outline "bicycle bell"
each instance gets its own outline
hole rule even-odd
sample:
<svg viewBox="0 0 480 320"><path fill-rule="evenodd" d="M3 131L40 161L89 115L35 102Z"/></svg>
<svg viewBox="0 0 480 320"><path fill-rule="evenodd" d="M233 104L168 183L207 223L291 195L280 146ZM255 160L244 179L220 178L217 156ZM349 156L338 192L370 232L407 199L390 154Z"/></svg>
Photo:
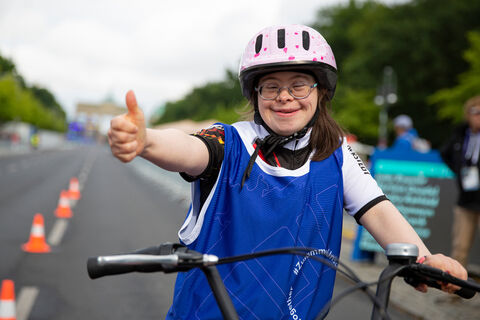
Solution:
<svg viewBox="0 0 480 320"><path fill-rule="evenodd" d="M415 262L418 256L419 252L418 248L416 245L408 243L391 243L386 246L385 253L387 257L390 262L394 261L398 263L400 262L408 264Z"/></svg>

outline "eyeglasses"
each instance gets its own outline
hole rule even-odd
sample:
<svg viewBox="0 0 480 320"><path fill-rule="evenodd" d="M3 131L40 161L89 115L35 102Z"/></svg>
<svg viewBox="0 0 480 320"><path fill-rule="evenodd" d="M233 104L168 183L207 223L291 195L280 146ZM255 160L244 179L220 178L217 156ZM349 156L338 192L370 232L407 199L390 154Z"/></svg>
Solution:
<svg viewBox="0 0 480 320"><path fill-rule="evenodd" d="M298 100L307 98L315 87L317 87L317 83L310 85L303 83L296 83L290 86L279 87L278 85L271 83L267 83L255 88L255 91L259 92L260 97L266 100L275 100L280 94L283 89L286 88L292 97Z"/></svg>
<svg viewBox="0 0 480 320"><path fill-rule="evenodd" d="M469 110L469 114L472 115L480 115L480 108L472 108Z"/></svg>

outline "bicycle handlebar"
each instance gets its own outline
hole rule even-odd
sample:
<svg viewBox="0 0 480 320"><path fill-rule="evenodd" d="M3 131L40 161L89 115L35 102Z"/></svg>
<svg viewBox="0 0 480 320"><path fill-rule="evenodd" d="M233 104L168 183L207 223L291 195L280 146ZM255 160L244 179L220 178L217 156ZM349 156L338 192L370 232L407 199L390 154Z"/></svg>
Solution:
<svg viewBox="0 0 480 320"><path fill-rule="evenodd" d="M193 268L200 268L206 276L225 319L238 319L235 310L216 268L215 265L243 260L252 259L275 254L291 254L306 255L312 248L286 248L257 252L250 254L219 259L217 256L199 253L179 244L167 243L161 245L138 250L130 254L126 254L107 256L90 257L87 262L87 268L90 278L94 279L109 275L115 275L133 272L154 272L161 271L165 273L188 271ZM428 286L441 289L439 282L451 283L462 288L454 293L465 299L471 299L480 289L480 285L472 280L461 280L441 270L415 262L418 255L418 250L415 245L403 244L393 244L389 249L387 245L386 254L390 263L381 274L378 282L372 283L363 283L355 274L339 261L337 262L348 270L350 279L357 282L356 287L364 289L371 285L378 284L376 296L372 298L374 309L372 313L372 319L380 319L384 315L388 304L391 282L395 276L401 276L409 284L415 287L424 282ZM346 272L323 260L319 257L311 256L311 258L321 262L345 274Z"/></svg>
<svg viewBox="0 0 480 320"><path fill-rule="evenodd" d="M469 299L476 295L476 291L474 290L480 291L479 289L480 287L474 283L472 279L469 278L469 281L462 280L453 276L448 273L436 268L431 267L427 265L419 264L414 264L407 267L410 272L409 276L404 276L405 281L409 284L415 287L424 282L427 286L436 288L441 290L441 286L438 281L448 282L461 287L462 288L453 293L463 298Z"/></svg>
<svg viewBox="0 0 480 320"><path fill-rule="evenodd" d="M150 272L161 271L166 273L186 271L197 267L201 269L206 276L219 307L222 314L225 319L234 320L238 320L238 316L230 297L215 266L219 261L218 257L213 255L199 253L179 244L167 243L159 246L142 249L130 254L107 256L92 257L88 259L87 264L88 273L91 279L95 279L107 275L114 275L133 272Z"/></svg>
<svg viewBox="0 0 480 320"><path fill-rule="evenodd" d="M164 271L164 265L169 265L174 266L178 264L178 255L172 255L158 256L143 254L124 254L126 255L102 256L88 258L87 265L88 273L91 279L95 279L101 277L109 275L115 275L133 272L149 272Z"/></svg>
<svg viewBox="0 0 480 320"><path fill-rule="evenodd" d="M87 270L90 278L94 279L105 276L137 272L147 273L160 271L165 273L185 271L195 267L214 265L218 262L219 258L213 255L203 254L190 250L180 244L166 243L159 246L150 247L132 252L134 253L106 256L90 257L87 261Z"/></svg>

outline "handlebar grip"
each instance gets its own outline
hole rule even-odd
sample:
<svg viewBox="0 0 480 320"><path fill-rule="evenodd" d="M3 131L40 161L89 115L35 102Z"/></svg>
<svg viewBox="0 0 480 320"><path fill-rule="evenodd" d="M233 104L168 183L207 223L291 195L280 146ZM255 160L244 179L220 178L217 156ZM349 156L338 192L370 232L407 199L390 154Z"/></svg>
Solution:
<svg viewBox="0 0 480 320"><path fill-rule="evenodd" d="M474 290L467 288L461 288L453 293L465 299L470 299L474 297L476 293ZM441 290L441 286L437 281L429 280L425 279L425 280L421 282L427 285L427 286L435 288Z"/></svg>
<svg viewBox="0 0 480 320"><path fill-rule="evenodd" d="M91 279L96 279L104 276L121 274L133 272L135 271L135 267L131 265L105 265L99 261L102 257L90 257L87 261L87 268L88 274Z"/></svg>
<svg viewBox="0 0 480 320"><path fill-rule="evenodd" d="M427 286L436 288L441 290L441 286L438 281L443 281L451 283L460 287L461 288L453 293L465 299L470 299L475 296L476 292L479 291L480 293L480 287L470 277L465 281L457 278L442 270L431 267L427 265L420 264L412 265L411 271L415 270L420 273L411 273L404 278L406 282L415 287L422 283L426 284Z"/></svg>
<svg viewBox="0 0 480 320"><path fill-rule="evenodd" d="M151 272L162 271L166 268L177 265L179 260L178 255L174 254L157 256L159 255L139 254L127 254L125 255L102 256L96 257L92 257L87 260L87 270L91 279L95 279L104 276L121 274L133 272Z"/></svg>
<svg viewBox="0 0 480 320"><path fill-rule="evenodd" d="M474 290L467 288L461 288L461 289L456 291L455 294L465 299L470 299L474 297L476 293Z"/></svg>

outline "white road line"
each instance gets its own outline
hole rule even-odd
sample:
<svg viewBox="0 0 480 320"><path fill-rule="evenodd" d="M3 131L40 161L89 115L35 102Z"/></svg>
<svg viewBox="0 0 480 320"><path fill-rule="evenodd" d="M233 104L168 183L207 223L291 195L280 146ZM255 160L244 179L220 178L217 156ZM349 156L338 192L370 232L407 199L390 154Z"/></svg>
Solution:
<svg viewBox="0 0 480 320"><path fill-rule="evenodd" d="M48 243L54 246L55 246L59 245L62 239L68 225L68 221L65 219L57 219L51 231L50 232L48 239Z"/></svg>
<svg viewBox="0 0 480 320"><path fill-rule="evenodd" d="M16 320L27 320L29 317L32 308L38 295L39 291L38 287L32 287L28 286L22 288L18 296L16 306Z"/></svg>
<svg viewBox="0 0 480 320"><path fill-rule="evenodd" d="M71 209L72 209L76 206L77 202L77 200L71 199L69 199L69 204Z"/></svg>
<svg viewBox="0 0 480 320"><path fill-rule="evenodd" d="M78 179L79 181L79 190L82 191L85 183L92 167L98 155L95 151L89 151L81 169L80 172Z"/></svg>

